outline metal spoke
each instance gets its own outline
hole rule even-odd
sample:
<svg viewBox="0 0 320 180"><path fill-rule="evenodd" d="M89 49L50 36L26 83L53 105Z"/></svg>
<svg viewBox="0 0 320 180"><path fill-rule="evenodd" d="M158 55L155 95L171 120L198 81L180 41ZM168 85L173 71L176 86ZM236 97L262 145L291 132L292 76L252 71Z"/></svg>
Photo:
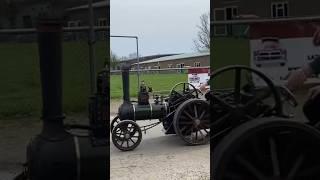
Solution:
<svg viewBox="0 0 320 180"><path fill-rule="evenodd" d="M129 142L130 141L126 140L127 144L128 149L129 147Z"/></svg>
<svg viewBox="0 0 320 180"><path fill-rule="evenodd" d="M194 108L195 118L198 118L198 113L197 108L195 103Z"/></svg>
<svg viewBox="0 0 320 180"><path fill-rule="evenodd" d="M237 68L236 70L235 68L235 86L234 99L235 103L240 103L241 97L240 98L241 84L241 69Z"/></svg>
<svg viewBox="0 0 320 180"><path fill-rule="evenodd" d="M297 172L302 164L303 160L304 162L305 157L304 155L300 155L294 163L293 167L291 169L288 174L288 178L286 179L291 180L293 180L294 176L298 173Z"/></svg>
<svg viewBox="0 0 320 180"><path fill-rule="evenodd" d="M187 126L184 126L180 131L182 132L187 129Z"/></svg>
<svg viewBox="0 0 320 180"><path fill-rule="evenodd" d="M181 114L180 119L189 120L189 118L184 115L182 115Z"/></svg>
<svg viewBox="0 0 320 180"><path fill-rule="evenodd" d="M179 123L182 125L190 125L194 123L189 121L188 121L184 121Z"/></svg>
<svg viewBox="0 0 320 180"><path fill-rule="evenodd" d="M186 111L183 112L189 117L189 118L193 120L195 118L193 117Z"/></svg>
<svg viewBox="0 0 320 180"><path fill-rule="evenodd" d="M210 133L206 130L208 129L203 129L208 135Z"/></svg>
<svg viewBox="0 0 320 180"><path fill-rule="evenodd" d="M259 162L263 163L264 161L261 155L261 151L259 149L259 142L257 137L254 137L251 142L252 151L252 155L257 158L258 162Z"/></svg>
<svg viewBox="0 0 320 180"><path fill-rule="evenodd" d="M206 110L204 110L201 114L198 119L200 119L201 120L205 114L206 112Z"/></svg>
<svg viewBox="0 0 320 180"><path fill-rule="evenodd" d="M238 155L236 158L238 162L242 165L247 168L248 171L258 179L256 180L266 180L267 178L253 165L248 161L240 156Z"/></svg>
<svg viewBox="0 0 320 180"><path fill-rule="evenodd" d="M123 146L124 142L123 140L120 146L123 147L122 144Z"/></svg>
<svg viewBox="0 0 320 180"><path fill-rule="evenodd" d="M205 136L202 132L201 130L203 129L199 130L199 131L201 135L201 136L205 138Z"/></svg>
<svg viewBox="0 0 320 180"><path fill-rule="evenodd" d="M198 138L198 131L196 131L196 141Z"/></svg>
<svg viewBox="0 0 320 180"><path fill-rule="evenodd" d="M269 138L269 142L270 146L271 157L273 169L273 175L277 177L281 176L280 175L280 170L278 157L276 144L274 138Z"/></svg>
<svg viewBox="0 0 320 180"><path fill-rule="evenodd" d="M136 143L131 139L133 138L128 138L132 141L130 142L133 142L134 145Z"/></svg>

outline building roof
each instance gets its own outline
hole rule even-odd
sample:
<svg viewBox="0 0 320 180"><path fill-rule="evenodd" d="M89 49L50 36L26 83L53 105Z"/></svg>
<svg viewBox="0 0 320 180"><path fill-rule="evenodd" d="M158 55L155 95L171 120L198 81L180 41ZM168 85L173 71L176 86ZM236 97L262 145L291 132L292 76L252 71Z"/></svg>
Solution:
<svg viewBox="0 0 320 180"><path fill-rule="evenodd" d="M157 62L169 61L173 60L184 59L197 57L208 56L210 55L210 52L201 52L199 53L187 53L175 55L162 57L154 59L153 59L139 63L140 64L145 64ZM138 63L133 63L136 64Z"/></svg>
<svg viewBox="0 0 320 180"><path fill-rule="evenodd" d="M158 54L156 55L151 55L147 56L139 57L139 61L141 62L146 61L153 59L159 58L167 56L179 55L177 54ZM133 59L128 59L122 60L119 62L124 63L137 62L137 58L131 58Z"/></svg>
<svg viewBox="0 0 320 180"><path fill-rule="evenodd" d="M107 0L102 0L104 1L94 2L92 5L93 8L107 7L109 4ZM88 9L89 7L89 5L87 4L85 5L77 6L75 7L67 8L66 11L72 11L79 10Z"/></svg>

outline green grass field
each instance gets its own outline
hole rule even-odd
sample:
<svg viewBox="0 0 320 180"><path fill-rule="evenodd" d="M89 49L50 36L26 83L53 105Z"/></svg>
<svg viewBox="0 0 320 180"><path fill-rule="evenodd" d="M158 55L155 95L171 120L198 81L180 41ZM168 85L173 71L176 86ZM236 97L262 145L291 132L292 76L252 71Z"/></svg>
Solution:
<svg viewBox="0 0 320 180"><path fill-rule="evenodd" d="M240 38L215 38L212 42L212 46L210 53L210 63L211 69L215 70L225 66L234 65L244 65L249 66L250 64L250 52L249 41L248 39ZM233 78L233 73L228 73L214 80L215 87L226 87L232 84Z"/></svg>
<svg viewBox="0 0 320 180"><path fill-rule="evenodd" d="M7 116L19 116L40 115L41 107L41 92L39 70L38 48L36 43L2 43L0 46L0 57L1 61L0 72L0 81L1 85L0 92L0 117ZM68 113L75 112L82 112L87 110L88 97L89 93L89 71L88 46L86 42L67 42L63 44L63 102L64 112ZM100 70L107 54L106 42L98 42L96 45L97 66Z"/></svg>
<svg viewBox="0 0 320 180"><path fill-rule="evenodd" d="M1 61L0 72L0 117L17 116L39 116L41 111L41 93L39 72L38 49L36 43L0 43L0 57ZM83 112L87 111L87 107L89 92L89 72L88 49L87 42L65 42L63 45L63 104L65 114L76 112ZM245 39L223 38L217 38L213 40L211 52L211 68L216 69L227 65L242 64L249 65L249 41ZM152 87L154 91L168 91L177 83L183 81L187 81L187 74L150 74L148 75L141 75L141 80L145 81L147 85ZM111 75L111 98L119 100L122 96L122 83L120 75ZM109 50L105 42L99 42L96 44L97 70L101 69L104 61ZM130 91L131 96L136 96L138 91L137 86L137 75L131 74ZM219 83L223 84L229 80L226 79L219 79Z"/></svg>
<svg viewBox="0 0 320 180"><path fill-rule="evenodd" d="M239 38L217 38L213 40L211 52L211 69L214 70L225 66L238 64L239 65L245 65L249 66L250 60L249 46L249 42L247 39ZM161 91L170 90L175 84L179 82L183 82L187 81L187 74L152 74L150 75L142 75L141 80L145 80L146 83L153 88L154 91ZM120 75L112 75L111 78L111 98L118 99L122 97L122 83ZM214 82L217 86L222 87L228 86L228 85L233 83L229 81L232 80L233 72L224 76L216 79ZM137 96L137 77L134 73L130 77L130 94L133 98Z"/></svg>
<svg viewBox="0 0 320 180"><path fill-rule="evenodd" d="M143 80L145 81L146 85L152 87L153 91L170 91L171 89L176 83L181 82L185 82L189 79L187 79L187 74L182 74L177 73L173 74L141 74L140 77L140 81ZM110 90L111 98L114 99L121 99L123 94L122 89L122 82L121 75L112 75L110 78ZM137 96L138 89L137 80L137 75L135 74L131 74L130 77L130 96L136 98Z"/></svg>

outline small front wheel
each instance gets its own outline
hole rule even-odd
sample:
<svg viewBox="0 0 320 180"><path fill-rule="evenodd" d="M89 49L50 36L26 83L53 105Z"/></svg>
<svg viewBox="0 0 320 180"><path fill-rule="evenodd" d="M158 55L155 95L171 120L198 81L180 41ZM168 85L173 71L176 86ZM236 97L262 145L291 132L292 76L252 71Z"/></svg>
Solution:
<svg viewBox="0 0 320 180"><path fill-rule="evenodd" d="M123 151L129 151L135 149L140 143L142 139L142 132L138 124L131 120L124 120L120 122L113 128L112 135L112 140L114 145L119 149Z"/></svg>
<svg viewBox="0 0 320 180"><path fill-rule="evenodd" d="M110 132L112 133L113 130L116 125L120 122L122 121L120 120L119 116L115 116L111 122L110 127Z"/></svg>

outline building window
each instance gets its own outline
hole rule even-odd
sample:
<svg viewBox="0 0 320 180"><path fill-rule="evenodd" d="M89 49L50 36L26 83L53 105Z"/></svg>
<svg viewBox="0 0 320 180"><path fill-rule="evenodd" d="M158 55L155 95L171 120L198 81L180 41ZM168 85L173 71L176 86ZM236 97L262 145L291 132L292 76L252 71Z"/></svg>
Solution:
<svg viewBox="0 0 320 180"><path fill-rule="evenodd" d="M215 21L225 21L227 19L226 14L226 9L224 8L214 8L214 14L213 16ZM215 25L213 28L214 35L217 36L223 36L227 35L227 30L226 25Z"/></svg>
<svg viewBox="0 0 320 180"><path fill-rule="evenodd" d="M178 68L182 68L186 65L183 63L179 63L181 64L177 64L176 67Z"/></svg>
<svg viewBox="0 0 320 180"><path fill-rule="evenodd" d="M105 18L99 18L98 21L98 26L107 26L107 19Z"/></svg>
<svg viewBox="0 0 320 180"><path fill-rule="evenodd" d="M200 62L194 62L194 67L200 67Z"/></svg>
<svg viewBox="0 0 320 180"><path fill-rule="evenodd" d="M160 66L154 66L154 69L160 69Z"/></svg>
<svg viewBox="0 0 320 180"><path fill-rule="evenodd" d="M23 22L24 28L32 28L32 21L31 16L27 15L25 16L23 16Z"/></svg>
<svg viewBox="0 0 320 180"><path fill-rule="evenodd" d="M179 63L181 64L176 64L176 68L182 68L186 65L183 63ZM183 72L183 70L182 69L178 69L177 72Z"/></svg>
<svg viewBox="0 0 320 180"><path fill-rule="evenodd" d="M238 7L234 6L232 7L226 7L225 10L225 14L226 12L225 17L226 20L230 20L234 19L234 16L235 18L238 14Z"/></svg>
<svg viewBox="0 0 320 180"><path fill-rule="evenodd" d="M68 21L68 27L76 27L80 26L80 21L79 20L77 21Z"/></svg>
<svg viewBox="0 0 320 180"><path fill-rule="evenodd" d="M271 14L273 18L289 17L288 16L288 2L274 2L276 3L272 3L271 8Z"/></svg>

